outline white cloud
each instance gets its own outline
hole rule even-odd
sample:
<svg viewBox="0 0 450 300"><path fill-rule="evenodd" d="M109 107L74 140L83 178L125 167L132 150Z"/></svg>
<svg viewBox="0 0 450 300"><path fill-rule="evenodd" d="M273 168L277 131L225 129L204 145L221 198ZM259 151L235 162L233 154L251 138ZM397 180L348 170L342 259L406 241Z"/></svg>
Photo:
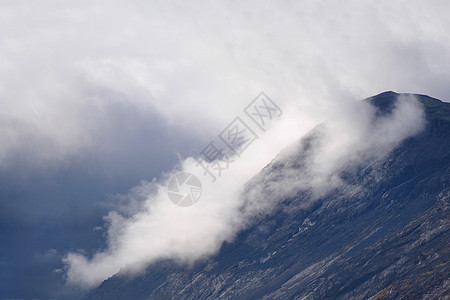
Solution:
<svg viewBox="0 0 450 300"><path fill-rule="evenodd" d="M311 191L317 198L342 184L338 173L351 164L357 165L364 161L371 161L382 158L405 138L416 134L422 130L425 121L421 105L414 99L405 99L401 97L396 108L391 115L374 122L374 110L366 104L360 103L344 117L340 116L326 124L319 130L320 136L313 144L311 152L306 158L304 168L298 169L296 155L289 157L292 153L276 160L287 162L283 167L265 173L249 186L248 192L244 193L244 184L251 179L297 136L301 136L304 130L299 119L295 120L290 114L253 144L239 157L234 157L235 161L213 184L208 177L202 176L202 170L192 157L181 162L180 169L168 175L167 179L180 171L192 173L202 179L203 189L201 200L193 206L185 208L175 206L169 199L167 193L167 180L151 183L155 188L156 192L148 196L144 203L144 209L129 217L124 217L114 212L108 216L109 225L107 250L97 253L91 259L76 253L69 253L65 260L68 267L68 282L91 288L121 270L125 273L139 271L158 259L173 259L182 263L190 263L216 252L224 240L229 240L245 225L249 218L266 210L285 197L294 195L300 190ZM300 147L293 151L298 152Z"/></svg>
<svg viewBox="0 0 450 300"><path fill-rule="evenodd" d="M127 220L110 214L110 248L90 260L75 254L68 256L70 281L94 285L123 266L152 261L159 257L172 257L187 260L214 252L222 240L231 238L241 220L236 220L234 213L240 203L238 196L243 183L254 175L282 149L321 121L342 116L344 121L331 125L339 135L326 138L329 148L321 148L320 156L325 160L313 162L319 187L326 171L340 167L350 155L360 157L358 152L348 153L344 146L357 145L356 150L365 153L375 147L377 156L413 131L408 121L418 116L415 109L402 106L403 114L385 122L397 130L381 125L372 136L364 126L355 131L348 119L357 118L361 127L370 112L360 115L352 111L356 100L387 90L429 94L447 100L450 94L447 82L450 74L450 20L446 17L449 1L290 1L284 2L186 1L78 1L70 4L49 0L36 2L2 1L0 12L0 168L7 167L15 153L27 148L28 163L43 167L63 161L69 155L88 149L99 149L100 137L116 121L107 108L118 103L133 106L144 112L155 110L172 126L188 128L193 136L211 136L217 134L262 89L286 111L278 132L267 133L227 176L234 180L224 180L212 186L205 185L205 196L199 204L187 210L178 209L165 199L165 181L156 183L157 192L147 202L148 209ZM179 168L194 172L193 162L188 159ZM114 233L120 223L123 231Z"/></svg>
<svg viewBox="0 0 450 300"><path fill-rule="evenodd" d="M0 37L0 103L2 128L0 132L0 165L7 164L9 155L22 148L36 148L29 155L36 159L31 161L46 164L95 145L95 138L102 130L97 121L101 116L102 107L118 101L144 108L149 106L159 111L171 125L189 127L195 135L213 135L241 108L241 104L263 90L283 104L296 100L300 105L322 107L321 113L334 109L343 98L358 99L386 90L427 93L445 99L449 94L447 82L450 66L449 36L450 22L445 14L448 3L444 1L376 1L346 1L337 3L329 1L262 2L146 1L99 1L94 3L86 1L68 4L48 0L35 3L2 1Z"/></svg>

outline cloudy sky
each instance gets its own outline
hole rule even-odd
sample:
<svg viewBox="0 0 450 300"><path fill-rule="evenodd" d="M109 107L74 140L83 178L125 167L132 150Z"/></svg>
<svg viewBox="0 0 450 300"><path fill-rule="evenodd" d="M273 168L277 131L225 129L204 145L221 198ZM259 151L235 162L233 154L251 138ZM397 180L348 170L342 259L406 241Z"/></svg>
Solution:
<svg viewBox="0 0 450 300"><path fill-rule="evenodd" d="M244 224L245 220L231 217L241 204L240 192L244 184L282 150L324 120L336 120L321 154L327 163L317 167L319 186L325 171L337 169L342 159L357 154L334 150L357 144L362 153L374 145L374 137L389 135L373 156L382 155L404 138L420 130L421 110L412 100L398 107L398 113L375 133L360 125L370 118L370 108L355 108L358 100L389 90L425 94L444 100L450 99L450 25L448 1L84 1L15 1L1 0L0 10L0 297L69 297L79 289L91 288L121 268L138 269L163 256L187 262L212 254ZM237 160L227 173L213 184L201 176L204 192L199 202L190 208L178 208L167 199L165 187L172 175L181 170L196 171L194 158L237 116L245 117L243 110L263 90L283 111L281 119L267 132L255 130L259 137ZM179 226L187 226L184 235L176 234Z"/></svg>

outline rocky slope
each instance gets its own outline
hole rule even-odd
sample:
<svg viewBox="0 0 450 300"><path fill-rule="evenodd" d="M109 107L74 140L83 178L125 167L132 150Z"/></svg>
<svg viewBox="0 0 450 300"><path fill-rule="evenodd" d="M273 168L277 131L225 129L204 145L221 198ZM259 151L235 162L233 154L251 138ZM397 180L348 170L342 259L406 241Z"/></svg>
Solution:
<svg viewBox="0 0 450 300"><path fill-rule="evenodd" d="M295 196L280 202L271 212L258 218L231 243L225 243L215 257L189 268L177 265L169 261L161 261L150 266L145 274L132 278L115 275L87 295L85 299L369 299L447 299L450 291L449 247L450 155L450 104L426 96L416 95L425 108L427 121L426 129L418 135L407 139L383 160L360 166L356 171L348 172L343 170L341 176L348 184L365 187L351 194L345 186L337 188L333 192L305 207L299 208L299 204L306 200L307 194L300 192ZM365 100L372 103L381 114L389 114L398 94L387 92ZM302 150L293 157L286 158L300 161L308 155L308 137L302 141ZM283 167L283 160L265 167L261 176Z"/></svg>

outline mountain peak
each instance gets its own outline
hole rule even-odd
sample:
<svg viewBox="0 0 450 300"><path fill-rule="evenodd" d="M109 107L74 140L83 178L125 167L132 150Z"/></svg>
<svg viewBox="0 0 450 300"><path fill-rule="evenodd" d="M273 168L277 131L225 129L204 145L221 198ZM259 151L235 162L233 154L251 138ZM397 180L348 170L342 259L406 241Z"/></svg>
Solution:
<svg viewBox="0 0 450 300"><path fill-rule="evenodd" d="M400 94L396 93L392 91L387 91L365 99L365 101L367 101L373 106L377 108L379 114L383 115L391 113Z"/></svg>
<svg viewBox="0 0 450 300"><path fill-rule="evenodd" d="M393 91L387 91L383 92L377 95L373 96L375 98L379 97L394 96L398 96L399 94Z"/></svg>
<svg viewBox="0 0 450 300"><path fill-rule="evenodd" d="M383 115L390 114L394 108L397 102L397 99L401 96L408 96L416 98L424 107L428 118L442 118L449 120L450 108L450 104L435 98L433 98L427 95L406 93L398 93L391 91L387 91L377 95L367 98L363 101L367 101L378 110L377 115Z"/></svg>

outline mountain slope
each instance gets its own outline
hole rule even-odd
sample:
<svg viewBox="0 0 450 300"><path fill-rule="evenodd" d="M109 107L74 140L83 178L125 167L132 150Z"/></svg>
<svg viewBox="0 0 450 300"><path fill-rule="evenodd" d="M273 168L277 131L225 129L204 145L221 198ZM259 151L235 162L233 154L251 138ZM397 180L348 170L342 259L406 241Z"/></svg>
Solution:
<svg viewBox="0 0 450 300"><path fill-rule="evenodd" d="M117 275L103 282L99 287L88 294L85 299L273 299L409 299L414 298L443 299L449 294L449 215L448 210L450 187L450 104L422 95L417 95L418 100L424 105L427 121L425 130L416 136L407 139L384 159L360 166L355 170L343 170L340 176L348 184L337 188L327 195L305 206L298 205L307 202L310 195L301 191L294 197L281 201L268 214L260 216L231 243L225 243L218 254L207 261L198 262L194 267L183 267L166 260L150 265L145 274L132 278ZM311 150L309 143L318 136L313 133L302 140L300 151L282 159L276 160L264 169L259 176L264 176L283 169L286 160L298 163L298 171L302 172L302 162ZM386 92L366 100L376 107L380 115L390 114L399 94ZM351 186L358 186L364 188L348 191Z"/></svg>

